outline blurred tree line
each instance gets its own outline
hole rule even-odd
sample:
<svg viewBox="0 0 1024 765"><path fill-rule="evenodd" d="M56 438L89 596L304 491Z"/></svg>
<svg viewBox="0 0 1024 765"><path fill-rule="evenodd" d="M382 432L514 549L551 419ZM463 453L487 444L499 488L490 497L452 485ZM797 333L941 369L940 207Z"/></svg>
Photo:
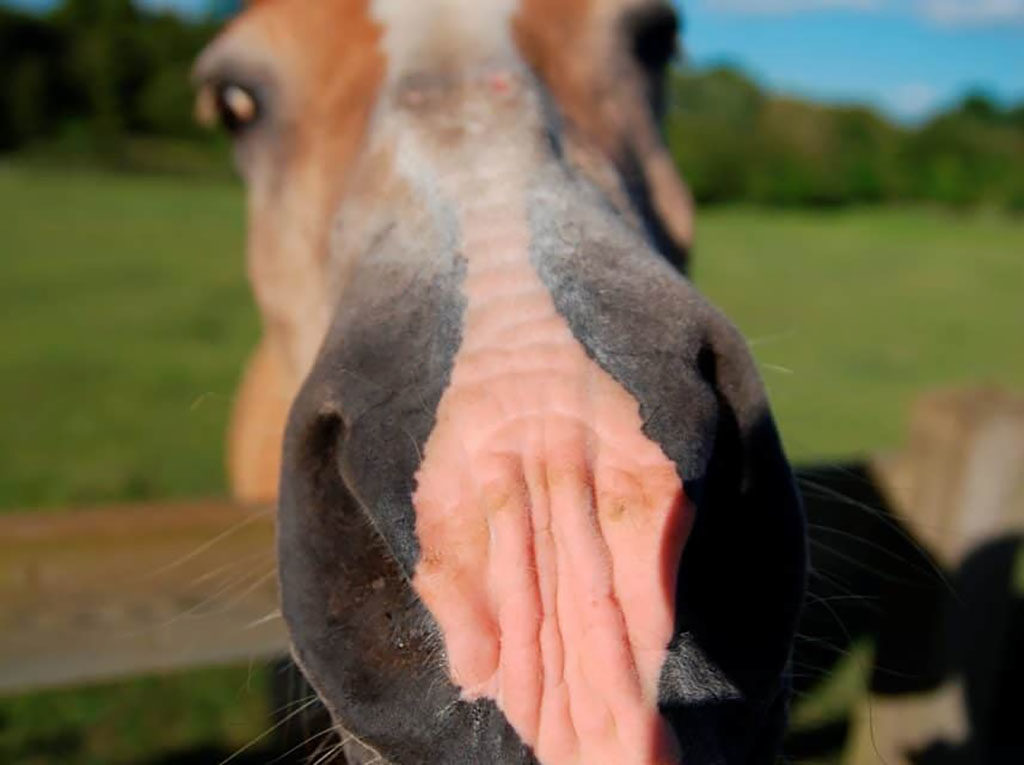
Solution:
<svg viewBox="0 0 1024 765"><path fill-rule="evenodd" d="M46 15L35 15L0 7L0 151L6 152L42 142L91 153L102 159L118 159L128 136L148 135L208 141L192 120L193 93L188 75L195 55L219 27L212 14L208 20L186 20L172 13L148 11L136 7L131 0L66 0Z"/></svg>
<svg viewBox="0 0 1024 765"><path fill-rule="evenodd" d="M671 77L667 134L669 145L701 203L744 202L778 205L815 205L927 201L957 206L986 205L1024 211L1024 104L1005 109L980 93L967 96L959 105L914 128L893 124L869 108L815 104L769 93L737 70L721 68L704 71L675 71ZM139 9L129 0L66 0L44 17L0 8L0 151L59 146L125 165L126 147L139 136L207 146L212 140L193 123L189 70L196 54L238 0L211 0L208 19L187 20L173 14ZM164 141L158 150L173 153L170 142Z"/></svg>
<svg viewBox="0 0 1024 765"><path fill-rule="evenodd" d="M992 205L1024 212L1024 103L1004 109L982 93L970 93L958 105L914 128L896 125L868 107L814 104L765 92L741 73L728 67L706 71L677 73L671 80L670 108L667 130L668 143L700 202L707 203L746 201L763 204L815 206L913 201L936 202L953 206Z"/></svg>

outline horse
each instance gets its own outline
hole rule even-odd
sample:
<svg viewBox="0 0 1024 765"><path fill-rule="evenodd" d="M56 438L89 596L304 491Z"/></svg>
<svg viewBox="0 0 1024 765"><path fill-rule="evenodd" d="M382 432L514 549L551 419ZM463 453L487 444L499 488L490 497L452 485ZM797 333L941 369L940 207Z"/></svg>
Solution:
<svg viewBox="0 0 1024 765"><path fill-rule="evenodd" d="M657 129L664 75L675 49L679 21L669 3L651 0L253 0L204 51L196 65L199 114L229 130L248 195L248 270L265 331L242 382L231 433L231 469L236 496L251 501L277 499L279 585L294 658L323 702L351 762L746 763L773 761L785 728L791 685L791 652L805 587L807 559L805 517L761 381L743 336L690 283L684 272L692 234L692 204Z"/></svg>

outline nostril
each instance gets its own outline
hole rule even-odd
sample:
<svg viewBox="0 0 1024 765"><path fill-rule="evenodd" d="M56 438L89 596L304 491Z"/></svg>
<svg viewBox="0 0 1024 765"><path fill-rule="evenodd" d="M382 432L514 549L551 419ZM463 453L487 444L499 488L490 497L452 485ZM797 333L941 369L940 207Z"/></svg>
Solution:
<svg viewBox="0 0 1024 765"><path fill-rule="evenodd" d="M323 486L326 481L337 481L337 453L345 428L340 414L334 411L326 411L317 415L308 426L302 445L302 462L312 474L316 485Z"/></svg>
<svg viewBox="0 0 1024 765"><path fill-rule="evenodd" d="M717 389L718 385L718 370L717 355L710 345L706 344L702 346L697 355L696 364L698 372L703 380L713 389Z"/></svg>

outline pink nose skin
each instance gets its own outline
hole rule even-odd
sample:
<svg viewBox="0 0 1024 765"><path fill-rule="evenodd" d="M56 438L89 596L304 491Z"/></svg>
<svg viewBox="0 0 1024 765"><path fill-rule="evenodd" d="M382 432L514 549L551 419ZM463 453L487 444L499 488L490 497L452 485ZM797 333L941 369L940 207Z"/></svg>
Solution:
<svg viewBox="0 0 1024 765"><path fill-rule="evenodd" d="M490 86L493 92L497 94L502 95L510 91L512 86L512 82L511 75L504 73L498 72L491 75L489 79Z"/></svg>
<svg viewBox="0 0 1024 765"><path fill-rule="evenodd" d="M464 233L468 264L464 287L467 303L462 343L425 449L413 501L422 555L412 584L442 629L451 678L466 699L485 697L495 701L523 740L543 763L678 763L678 746L657 710L657 683L673 628L676 572L693 517L674 463L644 434L637 400L587 356L524 255L527 243L517 231L469 226Z"/></svg>

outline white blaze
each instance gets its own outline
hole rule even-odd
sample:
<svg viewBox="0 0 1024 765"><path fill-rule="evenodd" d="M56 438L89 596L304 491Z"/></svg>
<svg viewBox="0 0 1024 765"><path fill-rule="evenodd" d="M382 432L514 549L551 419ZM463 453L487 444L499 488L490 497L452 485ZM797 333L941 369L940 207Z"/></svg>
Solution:
<svg viewBox="0 0 1024 765"><path fill-rule="evenodd" d="M411 71L430 66L432 60L455 58L463 61L510 58L515 53L509 26L518 5L518 0L372 0L371 15L384 29L383 49L386 55L389 78L394 80Z"/></svg>

